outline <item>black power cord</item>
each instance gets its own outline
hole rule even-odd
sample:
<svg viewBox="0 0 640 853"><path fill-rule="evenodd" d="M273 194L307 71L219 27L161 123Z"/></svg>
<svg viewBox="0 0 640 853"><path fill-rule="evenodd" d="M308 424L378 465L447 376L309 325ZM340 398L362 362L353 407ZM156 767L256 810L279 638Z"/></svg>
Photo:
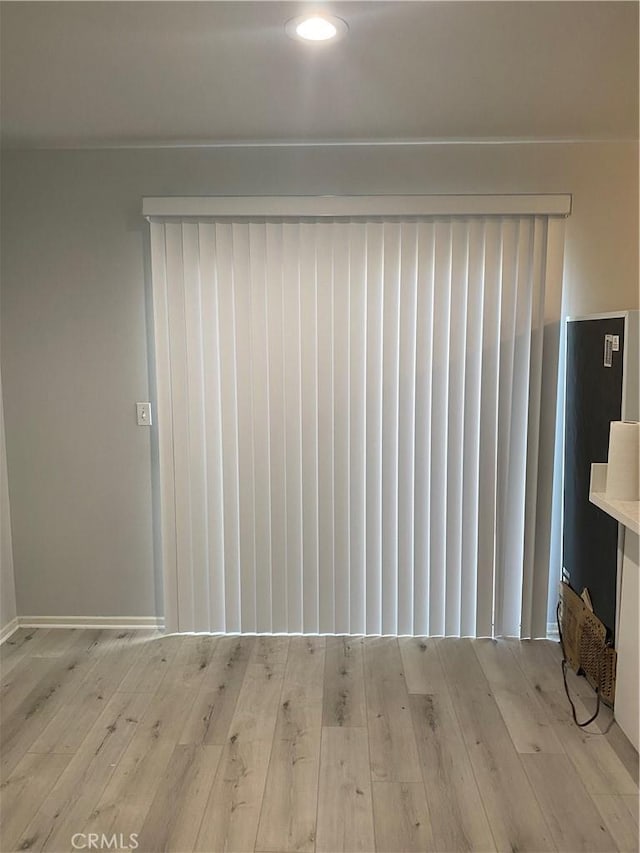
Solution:
<svg viewBox="0 0 640 853"><path fill-rule="evenodd" d="M602 658L599 659L598 668L598 675L596 693L596 708L594 714L587 720L583 722L578 721L576 709L570 694L566 676L566 671L567 661L560 621L560 617L561 601L558 601L556 612L556 618L562 654L562 672L565 691L570 705L574 722L578 727L583 728L592 723L597 717L600 711L600 693L602 673Z"/></svg>

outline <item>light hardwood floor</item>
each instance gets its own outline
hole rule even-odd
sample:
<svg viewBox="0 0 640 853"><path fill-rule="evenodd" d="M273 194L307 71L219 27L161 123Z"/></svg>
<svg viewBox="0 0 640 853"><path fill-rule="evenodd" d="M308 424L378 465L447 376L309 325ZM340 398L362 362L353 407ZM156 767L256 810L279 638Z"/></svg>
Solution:
<svg viewBox="0 0 640 853"><path fill-rule="evenodd" d="M145 632L21 629L0 647L2 727L1 829L0 850L71 851L74 833L115 835L124 842L135 832L139 851L302 853L422 851L537 851L636 851L638 847L638 757L607 711L587 732L573 726L562 687L558 645L544 641L532 642L409 638L161 636ZM582 715L591 709L594 697L582 679L570 678Z"/></svg>

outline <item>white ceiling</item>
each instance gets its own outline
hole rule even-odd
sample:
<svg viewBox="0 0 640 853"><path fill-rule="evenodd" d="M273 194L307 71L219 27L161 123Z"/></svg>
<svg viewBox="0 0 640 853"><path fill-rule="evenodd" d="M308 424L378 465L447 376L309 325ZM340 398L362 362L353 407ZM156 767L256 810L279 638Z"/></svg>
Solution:
<svg viewBox="0 0 640 853"><path fill-rule="evenodd" d="M283 30L286 20L316 6L297 2L255 2L3 3L1 7L2 137L6 146L170 144L279 140L554 139L631 138L638 134L638 2L334 2L321 5L348 22L349 35L335 44L307 45L289 39Z"/></svg>

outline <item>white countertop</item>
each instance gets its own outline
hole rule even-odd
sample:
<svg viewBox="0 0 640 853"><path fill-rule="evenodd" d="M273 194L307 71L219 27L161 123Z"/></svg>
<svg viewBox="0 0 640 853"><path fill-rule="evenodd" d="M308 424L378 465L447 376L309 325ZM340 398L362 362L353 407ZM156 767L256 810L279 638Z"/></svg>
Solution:
<svg viewBox="0 0 640 853"><path fill-rule="evenodd" d="M590 502L611 516L620 523L637 534L640 533L640 501L630 501L612 500L605 496L607 463L594 463L591 467L591 478L589 498Z"/></svg>

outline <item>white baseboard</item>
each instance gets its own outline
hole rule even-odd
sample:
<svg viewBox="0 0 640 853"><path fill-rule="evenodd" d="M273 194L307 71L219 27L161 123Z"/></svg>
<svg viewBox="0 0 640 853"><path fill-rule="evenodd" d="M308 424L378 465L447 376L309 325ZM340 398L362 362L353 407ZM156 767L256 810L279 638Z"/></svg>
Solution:
<svg viewBox="0 0 640 853"><path fill-rule="evenodd" d="M19 621L18 617L14 617L5 627L0 630L0 645L6 640L18 629L19 625Z"/></svg>
<svg viewBox="0 0 640 853"><path fill-rule="evenodd" d="M142 617L116 616L112 617L92 616L18 616L14 630L18 627L37 628L72 628L95 629L124 629L129 630L164 629L164 617Z"/></svg>

